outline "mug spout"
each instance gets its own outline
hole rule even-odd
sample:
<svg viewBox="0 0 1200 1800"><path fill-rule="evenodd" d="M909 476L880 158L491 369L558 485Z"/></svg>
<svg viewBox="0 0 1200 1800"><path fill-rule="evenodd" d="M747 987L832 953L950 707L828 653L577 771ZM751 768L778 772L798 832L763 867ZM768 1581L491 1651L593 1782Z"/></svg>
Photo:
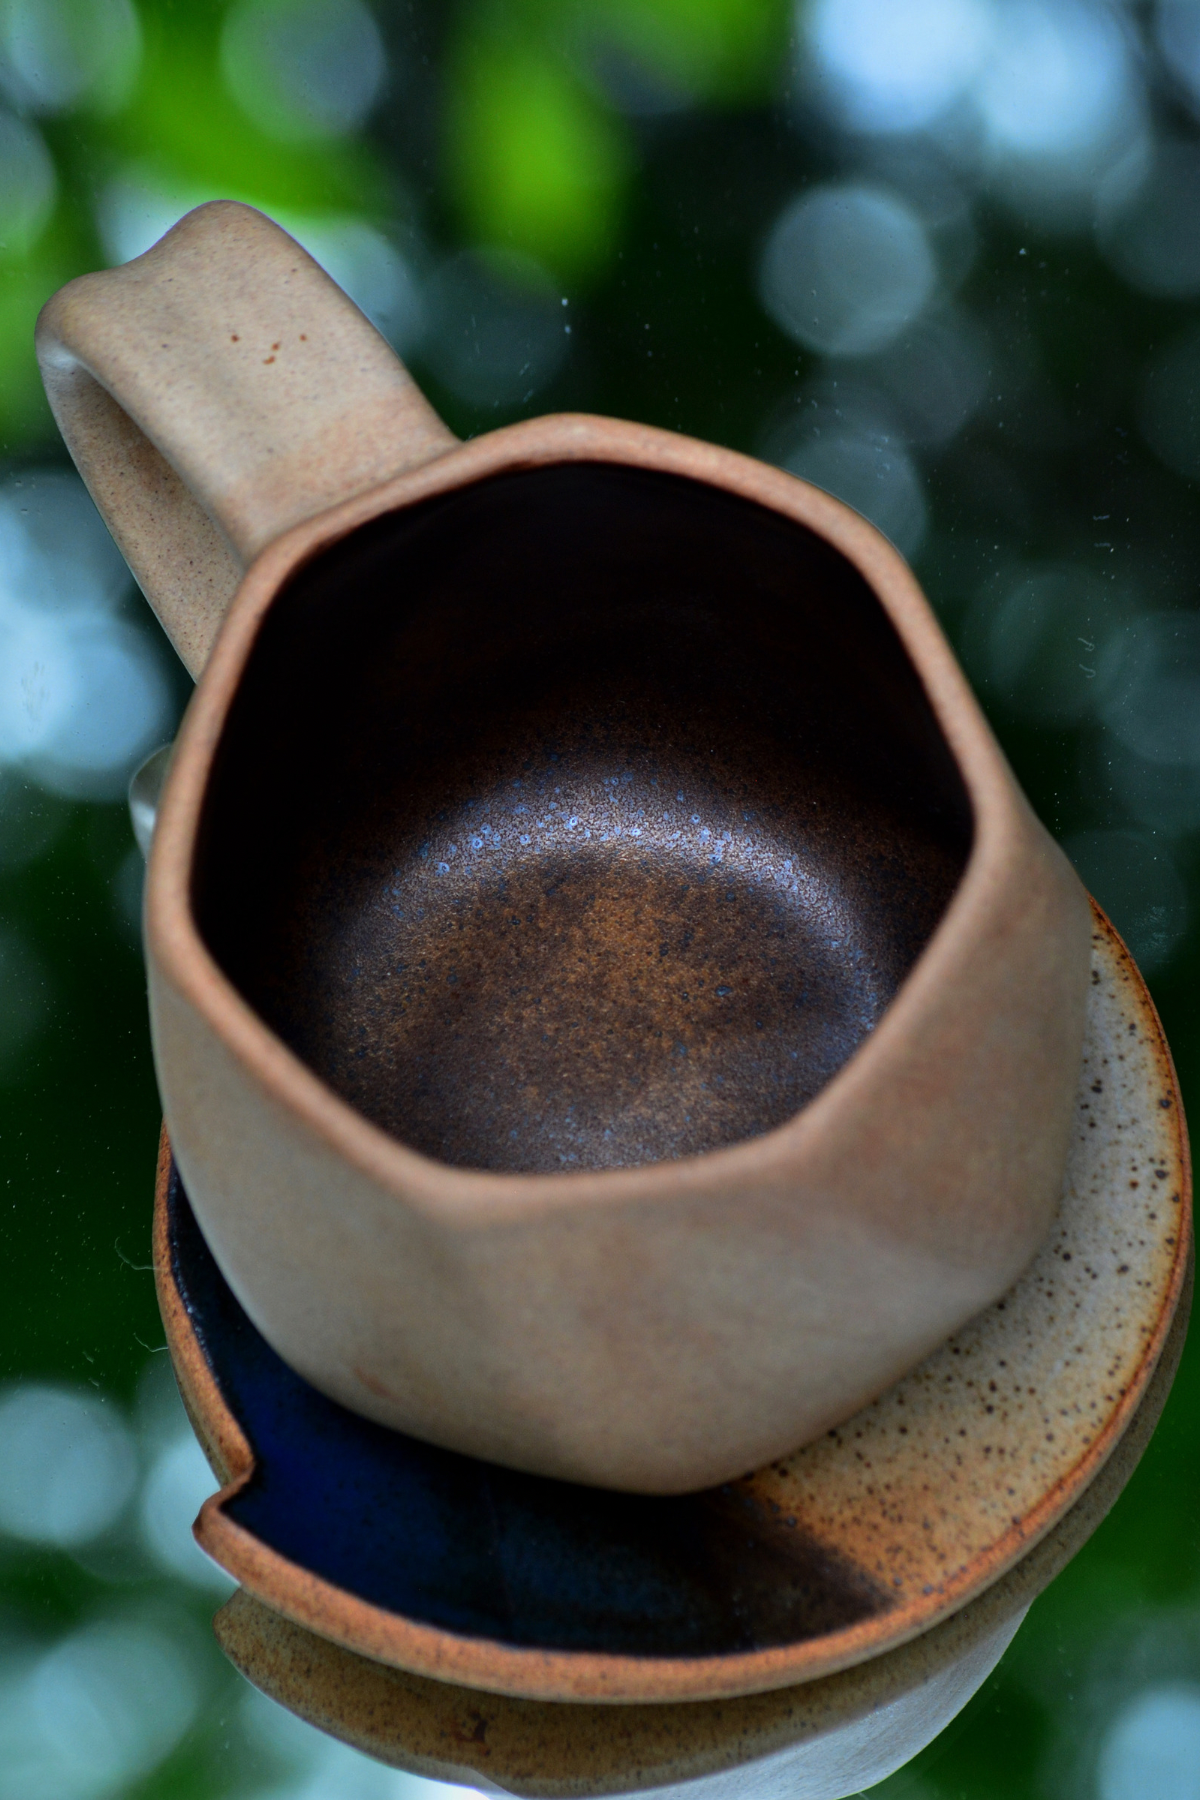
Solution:
<svg viewBox="0 0 1200 1800"><path fill-rule="evenodd" d="M457 444L389 345L315 261L282 229L250 206L219 200L190 212L144 255L125 265L79 278L58 291L38 319L37 348L47 395L67 446L126 559L189 670L198 676L246 567L274 538L308 518L443 454Z"/></svg>

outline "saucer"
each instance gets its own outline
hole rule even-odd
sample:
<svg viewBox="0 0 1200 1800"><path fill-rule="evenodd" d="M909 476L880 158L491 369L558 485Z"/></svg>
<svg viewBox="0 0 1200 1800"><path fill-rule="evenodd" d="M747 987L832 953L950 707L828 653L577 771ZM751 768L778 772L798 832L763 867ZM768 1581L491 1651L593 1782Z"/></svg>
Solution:
<svg viewBox="0 0 1200 1800"><path fill-rule="evenodd" d="M360 1419L310 1388L270 1350L226 1286L197 1228L164 1137L156 1206L155 1261L163 1319L186 1406L224 1488L203 1506L196 1533L207 1552L274 1613L371 1660L444 1682L542 1700L665 1702L754 1694L832 1676L926 1634L990 1589L1060 1524L1107 1463L1147 1393L1185 1283L1191 1232L1187 1141L1170 1056L1149 995L1118 936L1096 912L1090 1007L1074 1134L1058 1222L1022 1281L892 1389L834 1432L739 1482L675 1499L625 1495L532 1477L436 1448Z"/></svg>
<svg viewBox="0 0 1200 1800"><path fill-rule="evenodd" d="M983 1684L1013 1638L1030 1604L1090 1536L1125 1486L1157 1424L1186 1339L1189 1292L1185 1291L1157 1366L1134 1417L1108 1460L1062 1520L1016 1566L962 1609L914 1640L842 1672L795 1687L728 1699L686 1704L560 1704L487 1693L390 1668L316 1636L240 1589L215 1615L214 1631L229 1658L259 1690L327 1733L384 1763L441 1781L489 1787L539 1800L657 1789L687 1781L687 1800L728 1800L732 1770L738 1796L788 1794L794 1800L828 1800L875 1785L930 1743Z"/></svg>

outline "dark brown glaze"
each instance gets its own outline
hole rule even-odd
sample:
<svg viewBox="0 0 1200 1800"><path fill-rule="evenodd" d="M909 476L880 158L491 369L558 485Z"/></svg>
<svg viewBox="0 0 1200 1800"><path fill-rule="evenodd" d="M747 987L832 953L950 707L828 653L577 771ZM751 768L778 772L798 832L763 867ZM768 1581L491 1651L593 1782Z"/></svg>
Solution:
<svg viewBox="0 0 1200 1800"><path fill-rule="evenodd" d="M741 499L674 476L588 464L503 475L372 523L317 560L278 599L262 628L217 754L196 864L195 915L216 959L262 1017L333 1089L398 1139L446 1163L511 1172L620 1167L702 1152L771 1130L809 1102L871 1031L935 928L963 871L972 833L966 792L919 682L880 604L844 558L799 525Z"/></svg>

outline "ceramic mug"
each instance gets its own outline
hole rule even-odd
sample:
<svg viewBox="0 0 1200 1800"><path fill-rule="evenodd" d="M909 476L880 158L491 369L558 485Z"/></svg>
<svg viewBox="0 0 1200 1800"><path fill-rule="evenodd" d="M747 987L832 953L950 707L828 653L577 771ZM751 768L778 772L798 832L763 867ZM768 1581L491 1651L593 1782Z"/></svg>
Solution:
<svg viewBox="0 0 1200 1800"><path fill-rule="evenodd" d="M1082 1039L1090 919L1082 887L1024 800L906 564L869 523L819 490L739 455L646 427L575 415L529 421L459 444L382 339L301 248L252 208L218 202L196 210L135 262L70 283L43 310L37 340L47 391L70 451L152 605L199 684L176 745L149 862L145 937L156 1064L174 1152L213 1255L256 1325L287 1362L328 1395L383 1424L517 1468L635 1491L682 1492L758 1467L852 1414L1014 1281L1048 1231L1061 1185Z"/></svg>

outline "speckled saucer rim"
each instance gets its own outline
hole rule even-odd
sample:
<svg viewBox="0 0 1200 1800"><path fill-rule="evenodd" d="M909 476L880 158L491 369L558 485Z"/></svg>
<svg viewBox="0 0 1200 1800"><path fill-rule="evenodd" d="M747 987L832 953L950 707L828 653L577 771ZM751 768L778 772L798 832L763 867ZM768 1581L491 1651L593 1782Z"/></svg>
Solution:
<svg viewBox="0 0 1200 1800"><path fill-rule="evenodd" d="M687 1703L565 1704L478 1691L380 1664L295 1625L241 1588L217 1613L213 1628L225 1652L252 1684L309 1722L380 1761L432 1779L470 1784L481 1778L532 1800L614 1794L692 1780L743 1765L844 1727L896 1702L971 1653L982 1640L1022 1614L1090 1538L1122 1493L1146 1448L1166 1402L1186 1337L1193 1274L1189 1266L1184 1291L1157 1367L1124 1435L1103 1467L1056 1526L1008 1572L961 1609L914 1640L833 1675L789 1687L739 1697Z"/></svg>
<svg viewBox="0 0 1200 1800"><path fill-rule="evenodd" d="M1067 1512L1109 1457L1138 1407L1161 1355L1186 1279L1191 1242L1191 1174L1189 1149L1178 1083L1159 1017L1139 970L1112 924L1093 901L1096 920L1138 1005L1162 1084L1174 1097L1171 1114L1182 1211L1169 1278L1141 1356L1104 1421L1067 1475L1051 1484L1039 1502L933 1592L827 1635L767 1649L704 1658L649 1657L517 1647L424 1625L364 1601L289 1561L230 1519L221 1508L250 1480L254 1453L221 1394L172 1277L167 1231L166 1194L171 1162L165 1126L161 1142L155 1210L154 1259L159 1302L175 1368L192 1424L223 1486L203 1507L194 1530L207 1553L268 1606L322 1637L375 1660L458 1685L533 1699L619 1703L698 1701L784 1688L836 1673L908 1642L957 1611L1013 1567Z"/></svg>

